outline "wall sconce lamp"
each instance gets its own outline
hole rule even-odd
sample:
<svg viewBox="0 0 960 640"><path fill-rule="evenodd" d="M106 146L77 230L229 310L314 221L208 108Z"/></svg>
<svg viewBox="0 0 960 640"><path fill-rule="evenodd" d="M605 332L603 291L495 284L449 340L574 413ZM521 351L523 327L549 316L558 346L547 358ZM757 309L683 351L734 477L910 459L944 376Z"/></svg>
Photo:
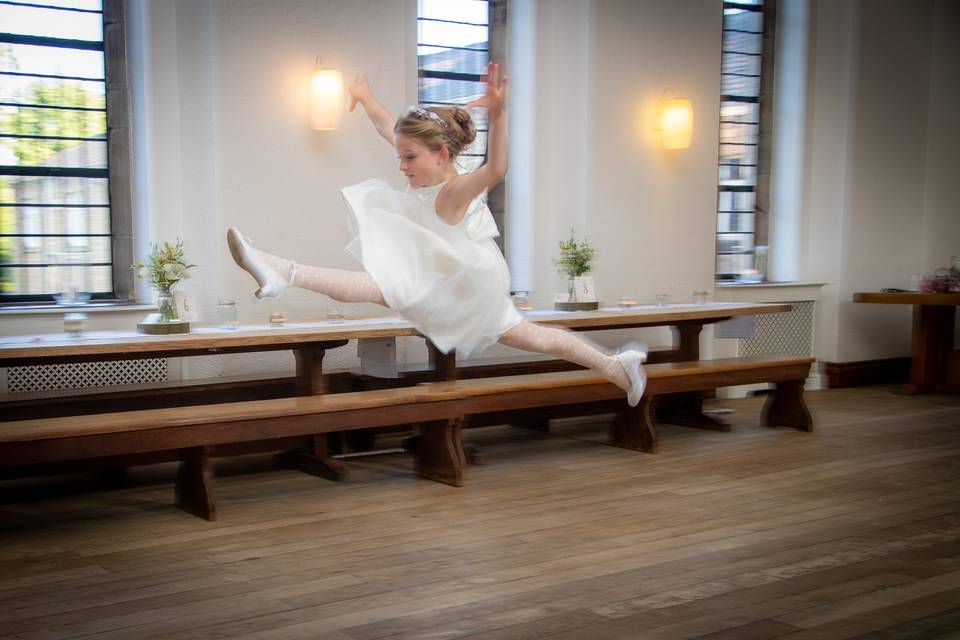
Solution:
<svg viewBox="0 0 960 640"><path fill-rule="evenodd" d="M690 147L693 130L693 110L691 100L684 98L673 98L661 101L657 116L657 124L656 128L660 135L660 144L663 149L685 149Z"/></svg>
<svg viewBox="0 0 960 640"><path fill-rule="evenodd" d="M312 129L320 131L337 130L344 107L344 93L342 73L336 70L323 68L318 57L311 81L309 110Z"/></svg>

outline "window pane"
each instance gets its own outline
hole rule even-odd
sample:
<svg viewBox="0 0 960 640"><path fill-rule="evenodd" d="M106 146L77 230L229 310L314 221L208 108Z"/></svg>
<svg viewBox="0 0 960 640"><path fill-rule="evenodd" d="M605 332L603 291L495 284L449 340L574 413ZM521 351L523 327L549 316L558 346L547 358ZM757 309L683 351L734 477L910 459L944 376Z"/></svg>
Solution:
<svg viewBox="0 0 960 640"><path fill-rule="evenodd" d="M443 22L435 22L420 20L418 26L418 44L425 45L479 49L487 49L487 27Z"/></svg>
<svg viewBox="0 0 960 640"><path fill-rule="evenodd" d="M52 177L48 176L0 176L0 191L4 203L13 203L47 205L74 204L104 205L109 203L107 178Z"/></svg>
<svg viewBox="0 0 960 640"><path fill-rule="evenodd" d="M69 8L73 8L98 11L102 10L102 0L17 0L18 2L26 4L32 4L53 6Z"/></svg>
<svg viewBox="0 0 960 640"><path fill-rule="evenodd" d="M107 169L107 141L88 141L21 139L0 138L0 157L6 157L8 153L17 159L16 166L39 166L66 168Z"/></svg>
<svg viewBox="0 0 960 640"><path fill-rule="evenodd" d="M726 74L745 74L759 77L760 71L760 57L727 52L723 55L722 66L722 72Z"/></svg>
<svg viewBox="0 0 960 640"><path fill-rule="evenodd" d="M718 236L717 248L718 254L732 253L733 254L747 252L753 250L753 238L752 233L726 233Z"/></svg>
<svg viewBox="0 0 960 640"><path fill-rule="evenodd" d="M733 185L746 184L753 185L756 181L756 167L747 165L732 164L730 165L720 165L718 169L718 177L720 185Z"/></svg>
<svg viewBox="0 0 960 640"><path fill-rule="evenodd" d="M721 191L718 195L718 211L723 212L753 212L755 204L755 193L751 191Z"/></svg>
<svg viewBox="0 0 960 640"><path fill-rule="evenodd" d="M488 9L487 2L483 0L419 0L418 7L418 16L422 18L430 18L463 22L487 25L488 21Z"/></svg>
<svg viewBox="0 0 960 640"><path fill-rule="evenodd" d="M757 147L753 145L738 144L720 143L720 164L756 165L757 151Z"/></svg>
<svg viewBox="0 0 960 640"><path fill-rule="evenodd" d="M753 32L762 32L763 13L759 11L755 11L726 8L724 10L723 27L725 31L730 30Z"/></svg>
<svg viewBox="0 0 960 640"><path fill-rule="evenodd" d="M473 100L482 96L485 90L485 85L481 82L427 78L419 78L419 94L421 103L439 103L466 104Z"/></svg>
<svg viewBox="0 0 960 640"><path fill-rule="evenodd" d="M721 102L721 122L734 122L759 123L759 105L755 103L728 101Z"/></svg>
<svg viewBox="0 0 960 640"><path fill-rule="evenodd" d="M755 217L752 212L748 213L725 213L723 212L718 214L718 234L724 234L734 232L753 232L754 219Z"/></svg>
<svg viewBox="0 0 960 640"><path fill-rule="evenodd" d="M0 24L4 25L3 30L8 33L80 40L98 41L103 39L102 30L103 21L101 14L51 9L0 4Z"/></svg>
<svg viewBox="0 0 960 640"><path fill-rule="evenodd" d="M59 265L55 267L6 267L0 262L0 292L6 295L46 295L51 296L71 291L88 292L94 294L108 294L112 291L111 266L81 266Z"/></svg>
<svg viewBox="0 0 960 640"><path fill-rule="evenodd" d="M0 113L0 134L10 134L70 137L102 137L106 132L106 116L104 111L94 111L70 109L50 108L6 107Z"/></svg>
<svg viewBox="0 0 960 640"><path fill-rule="evenodd" d="M762 34L744 33L736 31L725 31L723 35L723 49L724 53L731 52L760 54L762 51Z"/></svg>
<svg viewBox="0 0 960 640"><path fill-rule="evenodd" d="M722 122L720 128L720 140L721 144L727 143L750 144L755 143L758 137L758 129L757 125L749 124L741 124L726 122Z"/></svg>
<svg viewBox="0 0 960 640"><path fill-rule="evenodd" d="M420 69L436 71L453 71L459 73L484 74L489 55L487 51L469 51L436 47L419 46L418 51L418 65Z"/></svg>
<svg viewBox="0 0 960 640"><path fill-rule="evenodd" d="M5 75L0 74L0 101L27 104L49 104L96 107L101 108L105 107L105 83L101 81L84 81Z"/></svg>
<svg viewBox="0 0 960 640"><path fill-rule="evenodd" d="M717 254L717 275L722 279L731 279L731 277L737 277L745 270L753 268L753 254Z"/></svg>
<svg viewBox="0 0 960 640"><path fill-rule="evenodd" d="M12 44L14 45L0 45L0 71L4 71L88 78L102 80L104 76L104 57L102 51L94 51L30 45Z"/></svg>
<svg viewBox="0 0 960 640"><path fill-rule="evenodd" d="M727 96L759 97L760 89L760 77L748 77L732 75L722 75L721 89L722 95Z"/></svg>

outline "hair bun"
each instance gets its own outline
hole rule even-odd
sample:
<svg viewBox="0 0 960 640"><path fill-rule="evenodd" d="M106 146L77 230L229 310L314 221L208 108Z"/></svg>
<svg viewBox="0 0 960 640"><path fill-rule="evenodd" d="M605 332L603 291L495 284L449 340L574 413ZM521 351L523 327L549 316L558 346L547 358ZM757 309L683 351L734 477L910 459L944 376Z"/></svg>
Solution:
<svg viewBox="0 0 960 640"><path fill-rule="evenodd" d="M450 107L448 111L447 115L452 124L450 131L451 140L459 147L458 153L470 145L476 139L477 131L471 116L466 110L458 107Z"/></svg>

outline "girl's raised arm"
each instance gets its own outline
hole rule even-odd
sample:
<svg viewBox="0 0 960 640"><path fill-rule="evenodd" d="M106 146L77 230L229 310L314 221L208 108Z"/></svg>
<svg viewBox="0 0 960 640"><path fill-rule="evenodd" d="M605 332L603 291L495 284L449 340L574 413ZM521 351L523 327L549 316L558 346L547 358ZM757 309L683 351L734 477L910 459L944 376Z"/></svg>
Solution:
<svg viewBox="0 0 960 640"><path fill-rule="evenodd" d="M348 111L353 112L358 102L362 105L367 116L378 133L393 147L394 143L393 130L395 119L374 97L369 87L366 75L358 75L348 88L351 101Z"/></svg>
<svg viewBox="0 0 960 640"><path fill-rule="evenodd" d="M450 184L442 204L438 198L438 206L450 211L464 210L471 201L484 191L493 187L503 179L507 170L508 150L506 112L505 108L507 81L506 75L501 76L499 64L489 62L486 75L487 85L485 95L469 104L464 108L485 107L488 113L487 161L474 172L459 177Z"/></svg>

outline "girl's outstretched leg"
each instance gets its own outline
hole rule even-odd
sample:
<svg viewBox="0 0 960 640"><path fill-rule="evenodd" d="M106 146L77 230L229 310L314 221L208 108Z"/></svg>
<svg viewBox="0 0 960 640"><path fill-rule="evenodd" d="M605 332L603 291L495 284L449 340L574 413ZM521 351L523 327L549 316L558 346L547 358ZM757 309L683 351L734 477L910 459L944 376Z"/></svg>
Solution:
<svg viewBox="0 0 960 640"><path fill-rule="evenodd" d="M295 262L255 249L248 238L244 237L236 228L230 228L227 237L231 253L237 263L255 278L260 287L255 293L258 298L279 296L289 285L324 294L341 302L372 302L385 305L381 291L371 276L364 271L349 271L300 265Z"/></svg>
<svg viewBox="0 0 960 640"><path fill-rule="evenodd" d="M539 325L524 320L500 336L499 342L510 347L552 355L594 370L627 392L629 406L636 406L642 396L646 383L646 376L642 364L647 359L645 346L634 343L615 355L607 355L588 341L571 332L557 328Z"/></svg>

